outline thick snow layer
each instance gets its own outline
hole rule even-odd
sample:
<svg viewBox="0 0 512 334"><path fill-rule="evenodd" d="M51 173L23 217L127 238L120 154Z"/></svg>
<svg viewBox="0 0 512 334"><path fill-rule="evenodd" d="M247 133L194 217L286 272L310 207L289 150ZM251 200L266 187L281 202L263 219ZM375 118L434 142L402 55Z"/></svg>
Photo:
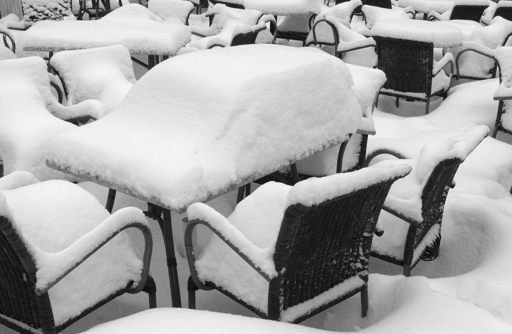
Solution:
<svg viewBox="0 0 512 334"><path fill-rule="evenodd" d="M434 43L434 47L450 47L460 45L462 38L462 32L458 29L440 22L436 22L416 20L405 20L392 19L388 20L382 20L376 23L371 30L372 35L377 36L419 41L426 42L430 42Z"/></svg>
<svg viewBox="0 0 512 334"><path fill-rule="evenodd" d="M67 93L66 105L73 105L90 99L99 101L104 104L106 113L114 109L123 99L136 81L130 54L127 48L121 45L81 50L66 51L60 52L54 55L51 60L51 64L64 82Z"/></svg>
<svg viewBox="0 0 512 334"><path fill-rule="evenodd" d="M47 181L9 190L3 190L0 194L0 213L9 217L14 227L25 242L28 250L34 259L37 269L36 276L37 280L36 288L44 289L85 256L91 250L126 222L136 222L147 224L145 217L140 210L133 208L126 208L111 216L93 196L76 185L63 181ZM57 326L78 315L85 310L114 292L126 286L128 282L134 281L136 285L140 278L142 263L135 254L130 239L122 232L49 290L55 322Z"/></svg>
<svg viewBox="0 0 512 334"><path fill-rule="evenodd" d="M412 17L401 8L394 8L390 9L373 6L365 5L362 8L362 12L364 13L366 22L366 28L373 30L373 26L379 21L394 20L400 20L411 19Z"/></svg>
<svg viewBox="0 0 512 334"><path fill-rule="evenodd" d="M28 27L39 21L46 20L51 20L60 21L70 17L73 18L73 15L71 9L71 0L22 0L21 4L23 8L24 20Z"/></svg>
<svg viewBox="0 0 512 334"><path fill-rule="evenodd" d="M191 40L190 28L182 23L175 20L164 20L141 5L131 4L120 8L110 13L101 19L93 21L78 21L42 22L32 27L22 35L22 42L24 50L35 51L57 51L81 49L121 44L127 47L131 54L165 55L170 56L174 55Z"/></svg>
<svg viewBox="0 0 512 334"><path fill-rule="evenodd" d="M296 15L317 14L321 12L324 7L322 0L244 0L243 4L246 9L255 9L267 14L287 16Z"/></svg>
<svg viewBox="0 0 512 334"><path fill-rule="evenodd" d="M148 2L148 6L149 10L157 15L161 18L166 21L175 21L180 22L183 24L187 24L188 18L194 7L191 1L170 0L153 0Z"/></svg>
<svg viewBox="0 0 512 334"><path fill-rule="evenodd" d="M348 133L355 133L361 123L361 111L351 89L353 82L347 67L338 59L311 48L297 49L273 45L251 45L217 50L189 53L161 63L137 82L119 107L100 120L62 136L53 141L48 158L50 162L77 174L88 175L145 198L150 198L176 210L184 210L191 202L202 201L213 195L221 194L247 179L264 175L344 140ZM192 99L199 91L201 97Z"/></svg>

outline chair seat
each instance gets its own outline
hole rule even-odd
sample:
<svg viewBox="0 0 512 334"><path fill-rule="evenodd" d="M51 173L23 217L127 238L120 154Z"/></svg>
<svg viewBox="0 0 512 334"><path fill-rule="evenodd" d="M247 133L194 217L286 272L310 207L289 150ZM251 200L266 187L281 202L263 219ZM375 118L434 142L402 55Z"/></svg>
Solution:
<svg viewBox="0 0 512 334"><path fill-rule="evenodd" d="M15 226L24 237L29 250L33 255L38 269L37 274L38 284L45 279L45 268L55 268L57 262L62 260L58 253L66 248L102 222L110 215L90 193L69 182L53 180L11 190L3 191L16 222ZM141 279L142 263L134 253L130 238L125 233L121 233L74 270L48 291L54 314L56 326L62 325L69 320L80 315L85 310L127 286L130 281L137 283Z"/></svg>
<svg viewBox="0 0 512 334"><path fill-rule="evenodd" d="M203 281L215 281L218 286L263 312L267 314L268 290L268 282L234 252L214 234L200 257L195 263L199 278ZM228 217L228 221L235 226L252 242L260 248L274 247L281 224L286 206L288 193L291 188L286 185L275 182L268 182L238 204L234 212ZM267 260L273 262L272 257Z"/></svg>

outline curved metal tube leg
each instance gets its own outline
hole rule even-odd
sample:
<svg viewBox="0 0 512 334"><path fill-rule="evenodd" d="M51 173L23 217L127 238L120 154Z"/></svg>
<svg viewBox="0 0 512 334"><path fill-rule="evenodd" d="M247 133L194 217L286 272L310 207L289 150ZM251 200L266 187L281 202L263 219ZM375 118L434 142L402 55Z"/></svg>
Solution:
<svg viewBox="0 0 512 334"><path fill-rule="evenodd" d="M113 208L115 200L116 194L116 190L112 189L109 189L106 206L105 205L106 210L110 213L112 213Z"/></svg>
<svg viewBox="0 0 512 334"><path fill-rule="evenodd" d="M177 270L177 265L174 247L171 220L171 214L169 209L163 209L163 223L162 229L164 240L167 261L168 271L170 282L170 286L172 302L172 307L181 307L181 299L179 286L179 282Z"/></svg>

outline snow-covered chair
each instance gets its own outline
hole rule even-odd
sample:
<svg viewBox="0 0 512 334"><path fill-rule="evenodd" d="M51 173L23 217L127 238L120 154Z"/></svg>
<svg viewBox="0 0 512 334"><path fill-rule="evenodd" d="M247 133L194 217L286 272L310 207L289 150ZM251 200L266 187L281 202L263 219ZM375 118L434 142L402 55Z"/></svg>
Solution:
<svg viewBox="0 0 512 334"><path fill-rule="evenodd" d="M442 14L437 13L436 11L431 11L426 18L430 21L437 21L460 20L468 20L473 21L478 23L481 19L484 11L489 7L489 0L455 0L453 8L447 11Z"/></svg>
<svg viewBox="0 0 512 334"><path fill-rule="evenodd" d="M361 9L365 20L365 24L367 29L371 30L374 25L379 21L391 19L415 19L415 11L410 7L403 8L399 7L394 7L389 9L375 6L363 5Z"/></svg>
<svg viewBox="0 0 512 334"><path fill-rule="evenodd" d="M376 46L375 41L370 37L368 38L357 32L352 30L336 17L330 15L326 13L316 17L312 28L306 40L306 45L333 46L335 55L346 63L364 66L371 67L375 64L376 58L375 48Z"/></svg>
<svg viewBox="0 0 512 334"><path fill-rule="evenodd" d="M492 2L490 3L490 7L486 9L486 10L482 16L480 23L485 26L490 25L493 19L497 17L501 17L510 21L512 21L512 2L506 1L500 1L493 6Z"/></svg>
<svg viewBox="0 0 512 334"><path fill-rule="evenodd" d="M66 178L65 174L46 167L45 163L46 143L57 134L77 127L71 123L82 117L92 117L96 119L102 116L104 112L104 105L98 101L90 100L68 107L59 104L52 92L46 63L42 58L36 57L4 60L0 61L0 124L0 148L5 174L20 170L32 172L39 180Z"/></svg>
<svg viewBox="0 0 512 334"><path fill-rule="evenodd" d="M511 56L512 52L512 47L504 47L494 50L494 56L498 64L500 71L500 85L494 96L494 100L499 100L499 105L492 137L496 138L498 131L500 131L512 135L512 79L512 60Z"/></svg>
<svg viewBox="0 0 512 334"><path fill-rule="evenodd" d="M237 205L235 211L227 218L205 204L198 203L191 205L187 211L189 221L185 233L185 242L191 274L189 281L189 307L195 308L195 290L199 288L207 290L216 289L240 303L263 318L288 322L298 323L361 291L362 315L366 316L368 305L368 269L369 253L376 224L384 198L393 182L409 173L411 167L402 165L389 168L372 167L353 172L305 180L292 187L279 183L266 183ZM201 254L194 254L192 243L192 233L197 225L205 225L215 233Z"/></svg>
<svg viewBox="0 0 512 334"><path fill-rule="evenodd" d="M124 208L111 215L105 210L95 197L80 187L69 182L56 180L40 182L29 172L16 172L0 179L0 324L23 333L56 333L123 293L148 292L150 308L156 307L156 287L153 280L148 274L152 250L152 238L145 215L138 208ZM138 258L129 236L122 230L136 228L144 235L145 247L142 260Z"/></svg>
<svg viewBox="0 0 512 334"><path fill-rule="evenodd" d="M428 143L419 151L419 156L408 159L403 153L391 148L380 147L369 154L366 164L379 155L390 155L400 159L388 161L390 165L397 163L406 163L411 165L413 169L411 174L395 183L390 190L382 209L392 215L381 215L378 228L384 231L382 236L373 240L371 255L388 262L403 266L404 276L410 276L412 270L420 260L431 261L438 257L441 238L441 226L445 202L449 189L454 186L453 179L459 166L487 135L490 129L485 126L476 126L467 130L463 134L447 139Z"/></svg>
<svg viewBox="0 0 512 334"><path fill-rule="evenodd" d="M172 21L176 20L182 24L189 25L189 18L194 9L194 5L191 1L175 0L152 0L148 2L148 9L152 12L157 15L165 21Z"/></svg>
<svg viewBox="0 0 512 334"><path fill-rule="evenodd" d="M425 113L429 113L430 99L434 96L440 96L445 99L450 88L454 65L452 53L447 52L439 62L434 61L434 44L430 42L418 41L395 38L375 36L373 37L377 44L377 57L378 61L377 68L382 70L386 75L387 80L380 92L380 94L392 96L396 97L396 103L398 107L399 98L426 102ZM443 69L450 64L450 70L448 76Z"/></svg>
<svg viewBox="0 0 512 334"><path fill-rule="evenodd" d="M119 45L106 47L89 49L57 52L50 60L50 65L56 75L60 78L65 97L64 106L71 106L89 100L99 101L103 105L104 115L114 109L123 99L136 81L133 69L133 65L129 51L126 47ZM84 118L79 123L86 123L90 119Z"/></svg>
<svg viewBox="0 0 512 334"><path fill-rule="evenodd" d="M14 38L12 34L9 29L2 25L0 25L0 35L2 39L3 43L4 46L11 51L11 53L15 54L16 50L16 43Z"/></svg>
<svg viewBox="0 0 512 334"><path fill-rule="evenodd" d="M74 16L72 13L71 4L71 0L21 0L23 15L23 20L25 23L27 28L39 21L48 20L59 21L70 18L74 20Z"/></svg>
<svg viewBox="0 0 512 334"><path fill-rule="evenodd" d="M493 78L496 74L496 64L492 56L488 55L488 49L492 50L506 45L512 35L512 22L501 17L495 17L489 26L476 28L471 33L471 38L467 41L463 41L461 48L456 50L457 54L454 53L457 79L471 79L476 80Z"/></svg>
<svg viewBox="0 0 512 334"><path fill-rule="evenodd" d="M212 48L216 46L224 47L251 44L255 43L257 37L260 32L267 29L266 22L267 19L275 20L274 18L256 10L247 10L235 8L230 8L223 4L215 4L205 15L212 18L211 25L206 28L198 26L191 26L192 33L197 36L202 37L197 41L192 43L191 47L201 50Z"/></svg>

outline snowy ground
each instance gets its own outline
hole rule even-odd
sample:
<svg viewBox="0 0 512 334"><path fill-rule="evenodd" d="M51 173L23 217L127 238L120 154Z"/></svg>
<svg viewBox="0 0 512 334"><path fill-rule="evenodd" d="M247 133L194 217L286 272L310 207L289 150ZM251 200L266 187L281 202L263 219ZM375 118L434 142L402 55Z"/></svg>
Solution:
<svg viewBox="0 0 512 334"><path fill-rule="evenodd" d="M432 262L421 262L412 272L412 278L403 278L400 267L375 259L370 261L369 312L367 318L360 318L360 296L353 297L303 323L307 327L342 332L361 331L370 333L512 333L512 267L508 255L512 255L512 247L509 241L512 237L512 196L509 192L512 185L512 136L498 134L498 141L488 137L460 167L455 179L457 186L449 192L443 221L441 250L439 258ZM432 103L432 108L438 108L426 116L422 116L424 104L402 102L398 110L394 105L394 100L382 97L374 116L377 134L372 140L387 138L399 139L413 151L431 140L453 136L456 132L473 124L493 125L498 104L491 99L498 85L497 79L483 81L461 84L451 90L447 100ZM147 294L141 293L137 295L124 295L107 304L65 330L64 334L82 332L96 325L127 316L148 309ZM170 293L162 237L157 222L150 221L155 242L151 270L158 287L158 307L170 307ZM255 317L252 313L216 291L198 291L197 296L197 309ZM232 192L207 203L225 215L232 212L236 200L236 192ZM185 259L177 257L182 303L187 306L186 284L189 270ZM114 210L128 206L135 206L146 210L145 203L119 193ZM172 217L176 248L180 247L183 215L173 213ZM107 189L86 182L83 186L105 203ZM231 324L228 318L209 328L207 332L226 333ZM169 328L168 332L189 332L194 320L183 317L182 327ZM284 332L285 328L277 327L263 327L260 332ZM13 333L1 326L0 333ZM142 239L133 233L134 240L140 243ZM136 68L138 78L145 72ZM246 323L253 329L258 323ZM195 321L202 322L199 316Z"/></svg>

